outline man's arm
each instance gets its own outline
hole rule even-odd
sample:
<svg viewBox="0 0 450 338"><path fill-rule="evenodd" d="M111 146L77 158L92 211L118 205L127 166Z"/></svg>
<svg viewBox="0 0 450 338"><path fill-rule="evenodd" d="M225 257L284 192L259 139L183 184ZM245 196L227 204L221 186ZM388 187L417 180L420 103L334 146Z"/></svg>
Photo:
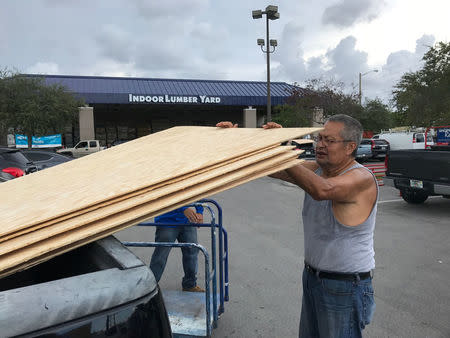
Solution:
<svg viewBox="0 0 450 338"><path fill-rule="evenodd" d="M297 183L294 179L287 171L288 170L283 170L270 175L268 176L270 177L278 179L294 184L298 185ZM319 167L318 164L314 161L305 161L298 166L302 166L314 172Z"/></svg>
<svg viewBox="0 0 450 338"><path fill-rule="evenodd" d="M285 170L291 176L295 183L309 194L316 200L330 200L340 202L354 202L359 192L369 189L374 182L373 178L370 173L362 169L355 169L337 177L324 178L316 174L312 171L302 166L296 166Z"/></svg>

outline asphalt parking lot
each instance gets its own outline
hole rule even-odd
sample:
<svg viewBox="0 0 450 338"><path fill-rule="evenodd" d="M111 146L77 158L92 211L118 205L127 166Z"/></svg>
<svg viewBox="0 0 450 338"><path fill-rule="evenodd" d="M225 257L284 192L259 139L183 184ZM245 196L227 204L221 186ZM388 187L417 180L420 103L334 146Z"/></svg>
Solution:
<svg viewBox="0 0 450 338"><path fill-rule="evenodd" d="M218 327L213 330L213 337L298 337L301 296L300 286L303 257L303 233L301 218L303 191L292 185L266 177L213 196L222 206L224 214L224 224L229 236L230 301L225 304L225 312L219 320ZM381 186L375 237L376 267L374 280L376 309L372 324L365 329L365 337L450 337L450 200L439 197L430 198L422 205L410 205L402 200L395 188ZM173 248L167 267L160 284L163 289L180 289L182 276L181 253ZM125 240L142 240L153 241L155 231L146 227L134 227L118 233L118 238ZM209 233L207 229L199 229L199 242L207 247L209 242ZM148 264L152 249L135 249L136 253ZM199 255L199 284L203 285L203 259Z"/></svg>

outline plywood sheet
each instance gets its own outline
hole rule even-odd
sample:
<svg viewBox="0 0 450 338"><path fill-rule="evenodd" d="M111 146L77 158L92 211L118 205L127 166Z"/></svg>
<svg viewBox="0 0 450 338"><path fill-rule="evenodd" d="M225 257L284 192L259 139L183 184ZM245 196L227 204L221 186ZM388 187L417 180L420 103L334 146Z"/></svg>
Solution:
<svg viewBox="0 0 450 338"><path fill-rule="evenodd" d="M206 167L274 145L315 132L319 128L288 128L264 130L259 128L253 129L247 128L227 129L211 127L177 127L134 140L106 150L1 184L0 189L0 213L2 217L0 224L0 237L8 234L82 209L98 203L196 171Z"/></svg>
<svg viewBox="0 0 450 338"><path fill-rule="evenodd" d="M51 258L91 242L107 236L128 227L139 223L155 215L149 214L147 215L119 225L113 228L112 227L102 232L98 232L86 237L85 233L86 229L76 229L41 241L32 245L0 257L0 278L38 264ZM270 174L296 165L303 161L294 159L270 168L264 169L251 175L208 191L196 196L189 198L171 206L170 209L161 210L158 212L163 213L168 211L196 201L202 198L208 197L223 191Z"/></svg>
<svg viewBox="0 0 450 338"><path fill-rule="evenodd" d="M114 227L117 222L121 223L152 213L156 213L160 210L169 208L173 204L199 194L236 181L277 165L296 158L301 151L294 151L282 149L282 153L261 160L256 162L245 159L229 165L227 169L221 168L188 179L141 195L131 197L123 201L100 208L76 217L59 222L54 224L8 240L0 244L0 255L2 255L51 237L89 224L95 225L95 231L101 231L108 227ZM261 153L258 157L262 157Z"/></svg>
<svg viewBox="0 0 450 338"><path fill-rule="evenodd" d="M222 175L227 172L232 171L263 160L274 157L281 154L287 154L288 157L294 157L302 152L296 151L290 151L295 147L289 146L279 146L271 148L267 148L262 151L259 151L227 161L218 165L211 166L204 170L200 170L197 174L193 173L185 175L178 179L162 183L121 196L86 208L82 210L59 217L53 219L9 234L0 238L0 243L59 222L72 219L71 223L75 224L73 219L81 215L89 213L88 218L89 216L92 222L92 217L100 218L106 215L94 214L90 212L111 204L116 204L113 213L120 211L133 206L134 201L143 201L140 203L145 203L176 191L181 190L188 186L195 185L214 177ZM142 195L145 194L144 199L131 199L129 198ZM77 218L77 220L88 219L86 218ZM121 201L127 201L124 203L118 204ZM6 245L2 249L6 250ZM2 251L0 247L0 255Z"/></svg>

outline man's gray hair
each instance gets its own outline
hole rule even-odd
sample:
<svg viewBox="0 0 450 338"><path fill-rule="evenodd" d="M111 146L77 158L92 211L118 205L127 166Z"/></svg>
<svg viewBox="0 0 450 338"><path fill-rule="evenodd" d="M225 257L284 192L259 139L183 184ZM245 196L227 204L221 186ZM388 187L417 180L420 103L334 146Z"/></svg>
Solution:
<svg viewBox="0 0 450 338"><path fill-rule="evenodd" d="M354 118L344 114L338 114L332 116L328 118L326 122L335 122L342 123L344 126L341 132L341 137L345 140L357 143L356 144L356 148L352 155L354 158L356 155L357 149L361 141L363 132L363 128L360 122Z"/></svg>

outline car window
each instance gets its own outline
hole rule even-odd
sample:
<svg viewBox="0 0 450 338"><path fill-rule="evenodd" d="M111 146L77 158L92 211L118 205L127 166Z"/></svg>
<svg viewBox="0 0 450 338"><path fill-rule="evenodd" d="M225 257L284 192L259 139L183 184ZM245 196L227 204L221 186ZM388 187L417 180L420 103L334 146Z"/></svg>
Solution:
<svg viewBox="0 0 450 338"><path fill-rule="evenodd" d="M81 142L75 147L78 148L86 148L88 147L88 143L85 141Z"/></svg>
<svg viewBox="0 0 450 338"><path fill-rule="evenodd" d="M21 163L26 163L30 161L19 151L13 151L9 152L6 152L2 153L2 156L5 160L10 161Z"/></svg>
<svg viewBox="0 0 450 338"><path fill-rule="evenodd" d="M385 140L377 139L379 140L374 140L374 143L377 145L386 145L389 143Z"/></svg>
<svg viewBox="0 0 450 338"><path fill-rule="evenodd" d="M431 134L427 134L427 142L433 142L433 138Z"/></svg>
<svg viewBox="0 0 450 338"><path fill-rule="evenodd" d="M424 136L425 135L421 133L417 133L415 134L416 142L419 143L425 142Z"/></svg>
<svg viewBox="0 0 450 338"><path fill-rule="evenodd" d="M37 153L33 152L30 152L26 153L26 155L30 160L35 161L43 161L51 159L51 154Z"/></svg>
<svg viewBox="0 0 450 338"><path fill-rule="evenodd" d="M95 148L97 145L96 141L90 141L89 143L89 147L91 147Z"/></svg>
<svg viewBox="0 0 450 338"><path fill-rule="evenodd" d="M359 144L364 145L370 145L371 144L371 140L361 140L361 143Z"/></svg>

